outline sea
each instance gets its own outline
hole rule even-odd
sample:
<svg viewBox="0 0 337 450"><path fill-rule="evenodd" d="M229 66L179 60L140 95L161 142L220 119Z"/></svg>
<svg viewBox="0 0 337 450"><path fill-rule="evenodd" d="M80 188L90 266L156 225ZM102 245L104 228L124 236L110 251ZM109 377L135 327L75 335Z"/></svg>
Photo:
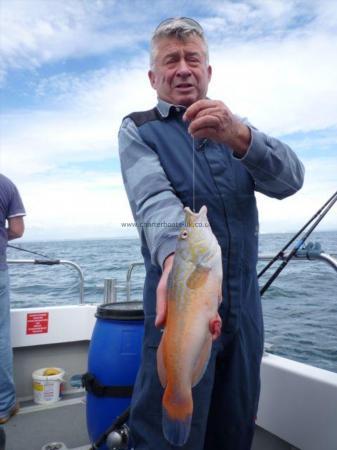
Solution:
<svg viewBox="0 0 337 450"><path fill-rule="evenodd" d="M262 297L266 346L269 352L331 371L337 372L337 273L332 267L321 261L298 260L292 259ZM122 239L118 238L102 240L74 240L12 243L22 250L8 248L7 259L43 259L42 257L23 252L24 249L45 255L49 258L75 262L81 269L84 277L84 303L103 303L104 279L115 279L117 284L117 301L127 301L126 276L131 263L142 262L138 239ZM19 308L80 303L79 274L69 265L54 265L10 264L11 296L11 308ZM276 255L293 236L285 234L260 234L259 253L265 255ZM337 257L337 232L318 232L312 234L308 241L320 244L324 252ZM132 272L130 294L130 300L141 300L144 277L144 267L137 264ZM277 268L280 263L276 263L259 279L261 287ZM267 263L263 261L258 264L259 272Z"/></svg>

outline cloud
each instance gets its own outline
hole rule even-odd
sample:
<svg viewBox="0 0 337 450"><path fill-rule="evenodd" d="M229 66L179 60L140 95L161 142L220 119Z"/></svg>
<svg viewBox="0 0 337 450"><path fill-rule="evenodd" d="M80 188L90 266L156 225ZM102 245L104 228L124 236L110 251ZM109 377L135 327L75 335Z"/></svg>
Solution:
<svg viewBox="0 0 337 450"><path fill-rule="evenodd" d="M128 205L127 199L120 174L106 173L81 170L76 169L72 172L68 170L66 174L59 173L42 179L28 181L20 186L21 193L27 213L25 239L30 240L42 239L52 236L57 238L104 237L110 237L114 235L131 236L136 236L136 229L122 229L121 222L129 222L133 220Z"/></svg>
<svg viewBox="0 0 337 450"><path fill-rule="evenodd" d="M150 108L155 101L155 93L149 86L146 74L148 66L148 55L143 51L134 59L119 60L103 69L79 74L64 72L48 77L41 77L33 88L41 106L33 110L16 110L3 114L3 124L0 159L4 168L15 176L31 175L56 168L63 163L109 159L116 156L118 130L122 117L131 111ZM331 56L337 46L337 36L329 38L318 30L316 35L289 36L281 40L257 39L247 43L235 41L230 44L211 46L211 58L214 74L209 93L212 98L222 99L234 112L247 117L257 127L267 132L280 136L300 131L304 132L329 129L330 141L336 139L337 111L337 91L335 87L337 71L337 62ZM296 143L303 148L303 141Z"/></svg>
<svg viewBox="0 0 337 450"><path fill-rule="evenodd" d="M237 40L244 41L266 37L279 38L288 34L309 33L312 26L328 32L335 31L336 7L332 1L306 1L290 0L286 2L275 0L267 2L260 0L234 1L213 1L206 5L202 0L197 0L191 5L177 0L154 2L136 0L120 2L112 0L100 1L73 0L69 2L54 0L3 0L1 14L1 43L0 78L4 84L10 69L23 69L38 70L44 65L73 59L78 60L86 57L103 55L110 58L122 51L133 54L147 46L150 34L159 21L173 15L189 15L200 19L212 43ZM149 5L152 11L149 15Z"/></svg>
<svg viewBox="0 0 337 450"><path fill-rule="evenodd" d="M264 36L282 37L286 33L295 29L300 15L300 19L301 26L313 18L315 8L312 2L303 2L274 0L267 2L259 0L252 0L248 1L228 2L217 1L209 3L210 11L210 15L206 18L202 22L206 32L213 40L234 40L245 41L253 39L258 39Z"/></svg>
<svg viewBox="0 0 337 450"><path fill-rule="evenodd" d="M31 230L62 230L77 226L79 235L96 230L96 234L120 231L120 222L132 220L118 167L117 148L117 134L122 118L132 111L151 108L155 102L155 94L147 81L148 55L141 45L147 39L162 6L164 12L170 5L164 1L154 8L152 22L140 15L137 31L120 38L120 32L130 21L130 9L124 9L113 2L32 2L21 2L16 14L11 2L6 3L7 24L3 65L3 74L12 68L43 67L45 63L74 57L85 60L85 56L130 45L137 50L136 56L130 51L106 62L103 69L66 72L62 63L49 77L37 72L37 76L28 79L34 106L3 110L0 149L0 169L13 178L20 187L29 213L27 220ZM336 157L331 150L337 139L337 99L336 82L337 64L332 56L337 46L336 32L333 28L336 7L313 2L303 3L303 10L298 8L299 2L264 2L256 0L245 2L212 2L202 20L211 42L211 58L214 74L209 93L211 97L221 99L235 112L249 118L252 123L262 130L283 138L292 145L305 161L307 173L304 189L293 198L279 202L258 196L262 231L288 230L287 210L292 218L291 224L296 226L312 213L312 207L323 203L335 186ZM206 6L201 2L196 4L201 12ZM105 169L95 171L97 164ZM331 219L336 228L336 219ZM136 2L138 9L142 2Z"/></svg>
<svg viewBox="0 0 337 450"><path fill-rule="evenodd" d="M281 201L277 201L257 193L257 201L259 209L261 232L271 232L272 230L276 232L293 232L302 227L316 212L336 191L336 177L337 159L334 155L329 157L310 159L305 159L305 180L303 188L295 195ZM333 208L318 226L317 230L328 230L337 229L337 204Z"/></svg>
<svg viewBox="0 0 337 450"><path fill-rule="evenodd" d="M337 45L337 36L330 37L320 34L294 38L290 37L280 42L276 41L259 40L248 43L237 43L221 47L213 47L211 60L216 68L211 89L211 95L220 95L232 107L239 113L247 114L257 125L279 135L299 131L305 131L325 128L337 125L337 111L335 106L337 102L336 78L337 74L337 61L331 57Z"/></svg>
<svg viewBox="0 0 337 450"><path fill-rule="evenodd" d="M274 0L270 1L260 0L230 1L225 2L216 0L207 4L207 12L206 17L202 17L202 23L207 35L213 40L221 42L225 40L234 41L249 41L266 37L274 39L281 39L289 35L298 36L310 35L314 31L324 31L328 34L337 32L335 28L337 13L337 5L329 0L286 0Z"/></svg>
<svg viewBox="0 0 337 450"><path fill-rule="evenodd" d="M155 94L149 87L146 75L147 60L139 64L116 68L91 74L88 78L77 78L63 74L58 78L45 79L36 88L37 93L50 92L49 87L53 86L55 95L51 100L47 96L45 109L15 111L4 114L2 121L3 125L0 156L3 169L14 176L27 177L41 173L46 170L55 170L59 165L117 158L117 137L122 118L130 111L130 104L135 110L153 106Z"/></svg>
<svg viewBox="0 0 337 450"><path fill-rule="evenodd" d="M43 64L52 63L70 58L78 59L92 55L100 55L108 52L128 48L142 40L141 26L139 25L136 43L134 33L125 33L125 27L134 21L130 16L124 15L124 21L119 22L120 15L113 13L122 11L117 2L113 1L106 2L73 0L69 2L54 0L32 0L28 1L18 0L6 1L2 7L2 19L0 72L4 83L8 69L39 69Z"/></svg>

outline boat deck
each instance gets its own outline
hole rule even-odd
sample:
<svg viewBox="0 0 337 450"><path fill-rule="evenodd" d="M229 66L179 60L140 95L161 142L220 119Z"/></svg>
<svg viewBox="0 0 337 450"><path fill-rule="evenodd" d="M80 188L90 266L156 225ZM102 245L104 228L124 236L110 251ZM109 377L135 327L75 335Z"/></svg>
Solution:
<svg viewBox="0 0 337 450"><path fill-rule="evenodd" d="M32 402L25 402L21 404L21 408L18 414L11 419L4 427L6 438L6 450L40 450L48 443L63 442L67 449L77 449L85 450L89 449L89 437L87 433L86 423L85 406L85 397L81 395L56 402L47 406L41 405L37 405Z"/></svg>
<svg viewBox="0 0 337 450"><path fill-rule="evenodd" d="M64 399L47 406L41 405L37 405L30 401L22 403L19 413L10 420L4 427L6 438L6 450L40 450L49 443L64 443L65 447L53 446L45 447L44 450L68 449L75 450L90 450L89 438L86 427L85 402L85 396L81 395L75 395L70 398ZM294 448L280 439L261 429L257 428L252 450L294 450Z"/></svg>

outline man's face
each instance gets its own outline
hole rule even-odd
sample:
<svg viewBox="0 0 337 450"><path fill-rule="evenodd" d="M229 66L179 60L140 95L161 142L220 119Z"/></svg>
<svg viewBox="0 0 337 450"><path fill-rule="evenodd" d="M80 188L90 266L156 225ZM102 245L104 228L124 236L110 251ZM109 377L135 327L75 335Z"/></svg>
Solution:
<svg viewBox="0 0 337 450"><path fill-rule="evenodd" d="M191 36L184 41L173 38L163 38L158 41L155 48L154 67L148 74L152 86L157 92L159 98L170 103L177 105L189 106L199 99L205 98L212 71L206 60L206 51L202 40L197 36Z"/></svg>

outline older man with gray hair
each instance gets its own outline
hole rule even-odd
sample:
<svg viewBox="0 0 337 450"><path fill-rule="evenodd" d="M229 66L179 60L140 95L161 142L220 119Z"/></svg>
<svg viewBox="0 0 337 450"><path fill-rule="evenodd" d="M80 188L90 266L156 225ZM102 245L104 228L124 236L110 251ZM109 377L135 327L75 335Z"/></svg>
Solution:
<svg viewBox="0 0 337 450"><path fill-rule="evenodd" d="M259 131L232 113L223 102L206 98L212 71L208 61L208 49L203 30L199 23L189 18L165 19L155 30L151 43L150 83L157 93L158 105L149 111L133 113L124 118L119 135L121 167L125 186L135 220L144 224L156 222L171 224L165 227L144 227L140 229L141 248L146 268L144 291L145 330L141 365L133 394L130 423L134 450L168 450L174 448L163 436L161 402L163 391L158 378L156 366L156 352L161 336L161 327L165 324L167 280L172 266L179 228L178 224L184 222L184 206L199 210L202 205L207 205L209 222L222 250L223 279L222 292L223 299L219 311L222 321L222 335L214 342L208 367L200 382L193 390L194 409L191 431L186 443L178 434L173 440L185 450L250 450L253 437L260 390L260 366L263 350L263 319L256 272L258 244L258 216L254 191L279 199L292 195L303 185L304 168L294 153L287 145Z"/></svg>

